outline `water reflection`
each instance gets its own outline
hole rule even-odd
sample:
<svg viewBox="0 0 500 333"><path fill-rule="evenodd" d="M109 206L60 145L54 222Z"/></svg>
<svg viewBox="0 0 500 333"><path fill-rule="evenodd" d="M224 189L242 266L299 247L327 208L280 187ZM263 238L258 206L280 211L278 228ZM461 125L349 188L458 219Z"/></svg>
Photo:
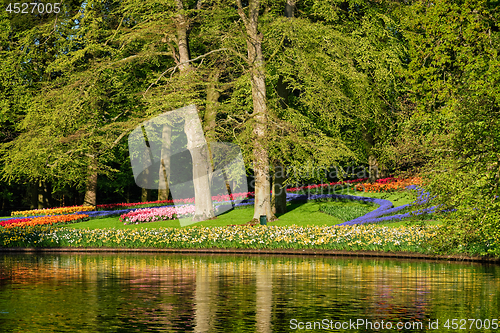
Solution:
<svg viewBox="0 0 500 333"><path fill-rule="evenodd" d="M407 332L427 331L429 321L439 320L442 329L446 319L461 318L494 319L499 317L500 271L498 266L490 265L372 259L310 257L122 254L17 255L0 254L0 326L3 332L144 332L293 332L291 322L346 322L360 320L375 322L422 322L422 329L400 330ZM364 326L358 326L353 332L371 331Z"/></svg>

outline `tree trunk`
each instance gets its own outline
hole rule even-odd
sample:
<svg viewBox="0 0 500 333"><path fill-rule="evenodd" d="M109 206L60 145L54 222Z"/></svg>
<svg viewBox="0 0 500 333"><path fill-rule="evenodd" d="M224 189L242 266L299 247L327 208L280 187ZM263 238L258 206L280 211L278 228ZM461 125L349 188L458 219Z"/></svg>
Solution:
<svg viewBox="0 0 500 333"><path fill-rule="evenodd" d="M54 207L54 203L52 197L52 192L50 183L43 181L37 181L34 185L33 193L31 193L33 202L32 202L38 209Z"/></svg>
<svg viewBox="0 0 500 333"><path fill-rule="evenodd" d="M96 199L97 195L97 180L98 176L97 167L97 158L94 156L92 156L91 161L88 167L88 176L87 180L86 189L83 205L89 206L93 206L95 207L97 203Z"/></svg>
<svg viewBox="0 0 500 333"><path fill-rule="evenodd" d="M44 194L45 203L45 207L49 208L51 207L55 207L56 205L52 193L52 183L47 181L48 182L44 182L44 188L45 196Z"/></svg>
<svg viewBox="0 0 500 333"><path fill-rule="evenodd" d="M285 170L283 166L279 162L275 166L274 174L273 191L273 203L274 201L273 209L273 213L278 214L283 214L287 212L286 203L287 205L286 198L286 187L283 186L283 184L286 179Z"/></svg>
<svg viewBox="0 0 500 333"><path fill-rule="evenodd" d="M171 136L172 128L168 124L164 124L162 132L162 144L160 165L159 174L158 199L159 201L164 200L168 200L169 190L169 186L168 179L170 176L170 158Z"/></svg>
<svg viewBox="0 0 500 333"><path fill-rule="evenodd" d="M38 208L38 181L32 181L29 183L28 190L29 188L30 205L30 209L34 209Z"/></svg>
<svg viewBox="0 0 500 333"><path fill-rule="evenodd" d="M283 186L283 183L286 179L286 175L284 167L279 161L275 161L274 166L273 190L272 211L276 214L283 214L287 212L286 201L286 190ZM279 100L281 108L286 109L288 106L288 98L290 93L286 85L283 81L283 78L280 74L276 88L277 93L280 98ZM288 18L293 18L294 16L295 6L296 0L287 0L285 8L284 16Z"/></svg>
<svg viewBox="0 0 500 333"><path fill-rule="evenodd" d="M185 112L185 124L184 128L187 138L187 147L191 154L193 166L193 183L195 194L195 213L192 221L200 221L215 217L212 201L209 177L211 170L210 158L208 148L204 136L203 130L200 124L196 107L193 106Z"/></svg>
<svg viewBox="0 0 500 333"><path fill-rule="evenodd" d="M207 88L206 109L205 111L204 122L205 127L204 130L205 135L208 146L211 165L211 170L214 171L214 164L212 158L211 143L215 142L216 138L215 127L216 129L216 120L217 112L218 100L220 96L217 85L219 80L220 72L217 68L215 71L210 74L209 80L209 84ZM213 173L211 171L209 179L211 185L212 183L212 177ZM229 184L226 179L226 186L228 189L228 194L230 191Z"/></svg>
<svg viewBox="0 0 500 333"><path fill-rule="evenodd" d="M379 178L379 169L378 162L375 156L374 155L370 155L368 159L369 167L369 181L373 183L374 182Z"/></svg>
<svg viewBox="0 0 500 333"><path fill-rule="evenodd" d="M207 101L204 119L205 127L205 136L208 143L215 141L215 136L216 120L217 112L218 100L220 96L220 92L218 91L217 86L220 74L219 70L216 70L210 74L209 83L207 90Z"/></svg>
<svg viewBox="0 0 500 333"><path fill-rule="evenodd" d="M179 67L179 72L184 73L191 69L191 66L189 62L190 58L189 46L188 42L189 28L190 28L188 20L182 12L184 10L183 5L181 0L176 0L179 13L176 19L177 37L177 41L179 52L179 61L181 65Z"/></svg>
<svg viewBox="0 0 500 333"><path fill-rule="evenodd" d="M256 220L263 215L267 216L267 221L272 221L276 219L271 207L271 200L269 172L269 159L266 140L267 136L268 116L264 66L264 60L262 50L262 44L263 34L258 32L258 19L260 3L259 0L250 0L248 17L244 14L241 2L241 0L237 0L238 12L244 23L246 30L247 52L250 65L253 107L254 120L255 120L253 131L253 142L254 148L253 153L255 181L255 191L254 214L253 219Z"/></svg>
<svg viewBox="0 0 500 333"><path fill-rule="evenodd" d="M284 16L289 18L293 18L294 16L295 8L296 4L296 0L287 0L287 2L285 6L285 11Z"/></svg>
<svg viewBox="0 0 500 333"><path fill-rule="evenodd" d="M149 200L150 198L150 190L145 188L142 188L141 195L141 202L147 202L151 200Z"/></svg>
<svg viewBox="0 0 500 333"><path fill-rule="evenodd" d="M42 181L38 181L37 188L37 198L38 196L37 205L38 209L41 209L46 208L44 204L44 196L43 183Z"/></svg>
<svg viewBox="0 0 500 333"><path fill-rule="evenodd" d="M369 181L373 183L374 182L379 178L379 167L378 162L376 156L372 153L372 149L374 145L374 138L372 133L367 129L366 129L364 133L365 140L367 144L368 148L368 173Z"/></svg>
<svg viewBox="0 0 500 333"><path fill-rule="evenodd" d="M191 154L193 165L193 183L195 194L195 213L192 221L200 221L215 217L213 207L210 183L210 175L211 171L210 156L203 131L201 126L196 107L188 108L185 116L185 123L184 130L187 137L187 147ZM188 43L189 27L189 21L182 13L183 5L181 0L177 0L177 6L180 13L177 17L177 35L179 51L179 60L180 64L179 69L181 75L188 73L192 68L189 62L190 56Z"/></svg>

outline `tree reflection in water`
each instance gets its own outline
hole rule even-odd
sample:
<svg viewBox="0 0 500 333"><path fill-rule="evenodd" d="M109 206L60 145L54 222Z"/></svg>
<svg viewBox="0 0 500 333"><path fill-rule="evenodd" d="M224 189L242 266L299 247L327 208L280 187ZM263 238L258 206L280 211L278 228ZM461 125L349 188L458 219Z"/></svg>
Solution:
<svg viewBox="0 0 500 333"><path fill-rule="evenodd" d="M0 256L0 325L5 332L77 329L85 331L143 331L216 332L220 331L243 332L289 332L291 319L305 322L322 320L345 321L360 319L376 321L423 321L451 318L473 318L488 319L499 318L500 274L499 266L422 261L315 257L131 254L67 254L27 255L5 254Z"/></svg>

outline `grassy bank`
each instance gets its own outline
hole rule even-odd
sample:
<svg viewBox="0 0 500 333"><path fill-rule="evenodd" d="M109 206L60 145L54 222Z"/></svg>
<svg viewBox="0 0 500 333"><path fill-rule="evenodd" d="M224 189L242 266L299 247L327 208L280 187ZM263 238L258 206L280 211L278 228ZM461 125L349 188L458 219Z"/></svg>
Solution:
<svg viewBox="0 0 500 333"><path fill-rule="evenodd" d="M432 243L440 227L438 222L425 223L417 219L392 223L345 226L335 226L345 221L338 217L351 210L374 210L379 206L355 201L336 201L320 200L314 201L288 203L287 213L279 215L277 221L269 222L267 226L252 227L244 225L253 218L253 207L249 206L235 209L220 215L212 220L205 221L186 227L181 227L178 220L166 220L144 223L125 225L118 217L98 218L67 225L33 226L22 228L0 228L0 247L9 248L17 247L32 248L64 248L68 247L83 248L127 248L132 249L145 248L186 249L194 248L219 249L307 249L353 251L368 251L432 253ZM412 202L415 196L410 192L378 193L349 192L344 194L375 197L392 201L396 207Z"/></svg>
<svg viewBox="0 0 500 333"><path fill-rule="evenodd" d="M320 212L319 210L321 203L313 201L301 203L287 203L287 213L277 215L278 221L270 222L269 225L280 226L296 225L299 226L311 226L334 225L343 222L342 220L333 216ZM129 225L125 225L119 221L119 217L111 217L109 218L95 219L88 221L72 224L71 227L80 229L87 228L91 229L112 228L120 229L153 228L166 227L181 228L178 220L169 220L159 221ZM214 219L197 223L196 225L210 227L220 227L224 226L244 224L253 219L253 205L229 211L218 216ZM362 203L354 202L343 204L349 207L364 206ZM372 206L375 210L378 206Z"/></svg>
<svg viewBox="0 0 500 333"><path fill-rule="evenodd" d="M280 226L288 226L292 225L303 226L330 226L344 222L342 219L320 212L320 206L323 202L313 201L308 202L290 203L287 204L287 213L277 215L278 220L273 222L269 222L269 225ZM175 228L181 228L178 220L167 220L144 223L136 225L125 225L119 221L119 216L98 219L72 224L71 227L81 229L85 228L94 229L108 228L125 229L170 227ZM195 225L210 227L216 227L245 224L253 218L253 206L247 206L241 208L235 209L220 215L214 219L198 223ZM350 190L345 190L336 194L344 194L385 199L391 201L396 207L410 203L415 200L415 195L410 192L374 193L368 193ZM350 207L367 207L363 203L355 201L342 203L343 206ZM312 190L309 194L321 193ZM369 209L377 209L376 204Z"/></svg>

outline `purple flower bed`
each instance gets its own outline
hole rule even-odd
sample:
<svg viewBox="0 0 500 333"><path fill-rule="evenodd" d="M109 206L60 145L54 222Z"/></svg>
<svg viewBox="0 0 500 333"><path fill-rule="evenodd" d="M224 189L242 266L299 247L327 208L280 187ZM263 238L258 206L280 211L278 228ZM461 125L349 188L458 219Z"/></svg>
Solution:
<svg viewBox="0 0 500 333"><path fill-rule="evenodd" d="M88 217L90 218L107 217L114 216L118 216L122 214L125 214L132 211L137 210L137 208L131 208L133 209L114 210L104 211L106 210L96 211L89 211L84 213L90 216ZM78 212L74 214L79 214L82 212ZM156 207L151 207L154 208L158 208Z"/></svg>
<svg viewBox="0 0 500 333"><path fill-rule="evenodd" d="M365 215L349 221L337 225L349 225L369 223L375 223L394 220L401 220L413 216L420 215L425 213L430 214L435 212L437 206L432 207L419 210L419 211L393 215L387 216L383 215L393 214L406 208L421 205L425 203L429 200L430 195L421 188L415 185L411 185L406 188L410 190L416 190L420 192L416 200L412 203L396 207L393 208L392 202L390 207L382 208L382 206L375 210Z"/></svg>

